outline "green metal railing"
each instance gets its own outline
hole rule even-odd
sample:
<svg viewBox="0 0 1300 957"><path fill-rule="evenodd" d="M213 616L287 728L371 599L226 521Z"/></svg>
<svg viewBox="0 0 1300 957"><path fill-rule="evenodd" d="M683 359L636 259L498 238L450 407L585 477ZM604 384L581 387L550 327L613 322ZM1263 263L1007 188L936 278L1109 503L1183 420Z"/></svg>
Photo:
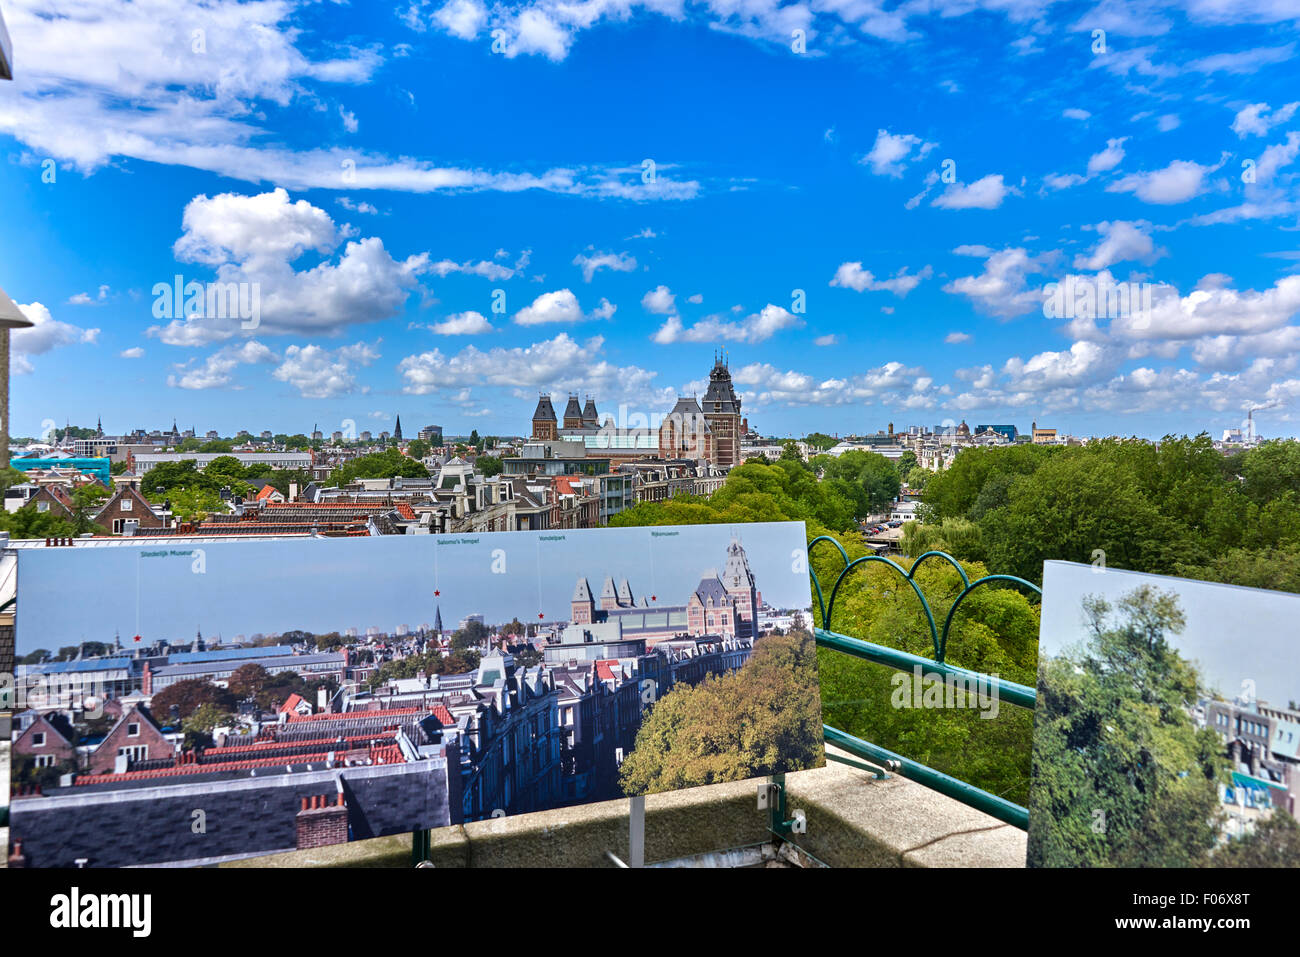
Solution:
<svg viewBox="0 0 1300 957"><path fill-rule="evenodd" d="M1036 689L950 664L945 661L949 633L959 606L974 589L990 582L1006 582L1025 587L1041 596L1041 590L1031 582L1011 575L989 575L972 582L958 560L941 551L928 551L917 558L909 570L880 555L867 555L851 561L839 542L828 536L818 536L808 545L809 567L822 624L814 629L817 645L910 674L919 665L925 673L961 679L970 687L985 687L1006 702L1032 710L1036 702ZM934 650L932 659L868 642L830 630L836 600L844 580L856 568L875 562L887 565L903 577L912 588L920 602L928 624ZM879 762L907 777L1023 830L1028 828L1028 809L928 766L825 724L825 741L866 761ZM930 604L914 577L920 565L933 558L949 562L959 574L964 587L950 607L940 630ZM844 564L826 599L812 563L812 551L820 542L829 542L839 551ZM827 758L858 766L855 762L828 753Z"/></svg>

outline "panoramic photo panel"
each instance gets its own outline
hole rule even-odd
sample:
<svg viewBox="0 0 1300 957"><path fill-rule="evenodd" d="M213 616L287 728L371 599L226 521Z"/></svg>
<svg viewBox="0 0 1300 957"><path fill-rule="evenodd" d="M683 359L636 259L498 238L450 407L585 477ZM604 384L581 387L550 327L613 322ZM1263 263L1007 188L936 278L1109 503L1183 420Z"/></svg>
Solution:
<svg viewBox="0 0 1300 957"><path fill-rule="evenodd" d="M1056 561L1045 562L1038 684L1029 808L1028 861L1030 867L1300 867L1300 643L1300 595Z"/></svg>
<svg viewBox="0 0 1300 957"><path fill-rule="evenodd" d="M170 549L156 544L20 550L17 684L10 799L10 860L31 867L160 865L215 862L821 766L824 758L803 522L361 538L218 542ZM69 579L86 583L77 603L58 597Z"/></svg>

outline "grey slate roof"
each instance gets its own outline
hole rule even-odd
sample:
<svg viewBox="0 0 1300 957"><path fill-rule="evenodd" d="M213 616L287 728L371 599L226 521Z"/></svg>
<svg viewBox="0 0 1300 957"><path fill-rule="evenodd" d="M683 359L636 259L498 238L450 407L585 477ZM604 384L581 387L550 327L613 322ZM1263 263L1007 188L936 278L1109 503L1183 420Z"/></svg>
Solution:
<svg viewBox="0 0 1300 957"><path fill-rule="evenodd" d="M729 369L720 358L711 371L709 385L704 398L703 408L706 413L739 414L741 410L741 402L735 392Z"/></svg>
<svg viewBox="0 0 1300 957"><path fill-rule="evenodd" d="M532 417L534 421L539 420L543 420L556 421L556 414L551 402L550 394L544 394L540 396L535 412Z"/></svg>
<svg viewBox="0 0 1300 957"><path fill-rule="evenodd" d="M573 596L572 601L577 602L588 602L593 600L589 584L585 578L579 578Z"/></svg>

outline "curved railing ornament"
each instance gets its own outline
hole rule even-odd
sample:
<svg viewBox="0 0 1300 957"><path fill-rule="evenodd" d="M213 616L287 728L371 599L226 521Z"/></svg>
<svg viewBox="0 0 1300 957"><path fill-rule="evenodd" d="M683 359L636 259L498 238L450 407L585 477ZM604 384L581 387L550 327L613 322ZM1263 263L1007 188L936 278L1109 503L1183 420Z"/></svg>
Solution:
<svg viewBox="0 0 1300 957"><path fill-rule="evenodd" d="M878 555L867 555L851 561L842 545L834 538L823 535L815 538L808 545L809 573L813 583L822 620L823 629L830 631L836 597L843 582L853 569L873 562L884 563L899 573L911 586L920 601L928 622L937 663L944 664L949 632L959 606L974 589L989 582L1004 581L1027 587L1041 597L1041 588L1026 580L1015 576L1000 574L987 575L972 582L962 565L950 554L938 550L927 551L914 560L909 571L891 559ZM935 618L929 602L914 578L917 569L929 558L939 558L951 564L959 573L964 587L950 607L941 631L937 627ZM844 564L830 592L829 600L825 599L821 585L812 563L813 549L821 542L830 542L839 552Z"/></svg>

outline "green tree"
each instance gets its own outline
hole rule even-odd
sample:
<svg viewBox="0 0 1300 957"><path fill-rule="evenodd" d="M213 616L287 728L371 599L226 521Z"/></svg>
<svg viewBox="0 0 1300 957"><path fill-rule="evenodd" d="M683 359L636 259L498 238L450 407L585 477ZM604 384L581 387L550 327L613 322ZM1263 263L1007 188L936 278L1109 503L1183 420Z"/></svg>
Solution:
<svg viewBox="0 0 1300 957"><path fill-rule="evenodd" d="M232 716L211 702L205 702L198 707L182 722L183 740L182 746L189 751L197 747L210 747L213 743L212 733L215 728L231 723Z"/></svg>
<svg viewBox="0 0 1300 957"><path fill-rule="evenodd" d="M1168 636L1182 632L1186 622L1175 593L1141 585L1112 605L1101 598L1086 598L1083 607L1090 634L1082 646L1041 660L1033 753L1029 845L1029 866L1195 866L1205 864L1217 841L1220 812L1218 785L1228 780L1228 763L1216 731L1196 728L1188 709L1205 691L1198 671L1171 646Z"/></svg>
<svg viewBox="0 0 1300 957"><path fill-rule="evenodd" d="M486 455L479 455L475 461L475 466L485 477L489 478L502 473L503 469L503 463L501 457Z"/></svg>
<svg viewBox="0 0 1300 957"><path fill-rule="evenodd" d="M638 731L635 747L619 770L624 793L635 795L736 780L817 766L822 760L821 713L818 705L815 651L812 636L805 632L759 639L749 660L737 671L709 677L696 686L677 686L655 704Z"/></svg>
<svg viewBox="0 0 1300 957"><path fill-rule="evenodd" d="M390 448L382 452L359 457L339 467L330 478L340 486L362 478L392 478L397 476L422 478L428 476L428 471L420 462L405 455L395 448Z"/></svg>
<svg viewBox="0 0 1300 957"><path fill-rule="evenodd" d="M417 460L421 460L428 455L431 450L431 445L427 440L417 439L411 442L407 448L407 452L410 457Z"/></svg>

